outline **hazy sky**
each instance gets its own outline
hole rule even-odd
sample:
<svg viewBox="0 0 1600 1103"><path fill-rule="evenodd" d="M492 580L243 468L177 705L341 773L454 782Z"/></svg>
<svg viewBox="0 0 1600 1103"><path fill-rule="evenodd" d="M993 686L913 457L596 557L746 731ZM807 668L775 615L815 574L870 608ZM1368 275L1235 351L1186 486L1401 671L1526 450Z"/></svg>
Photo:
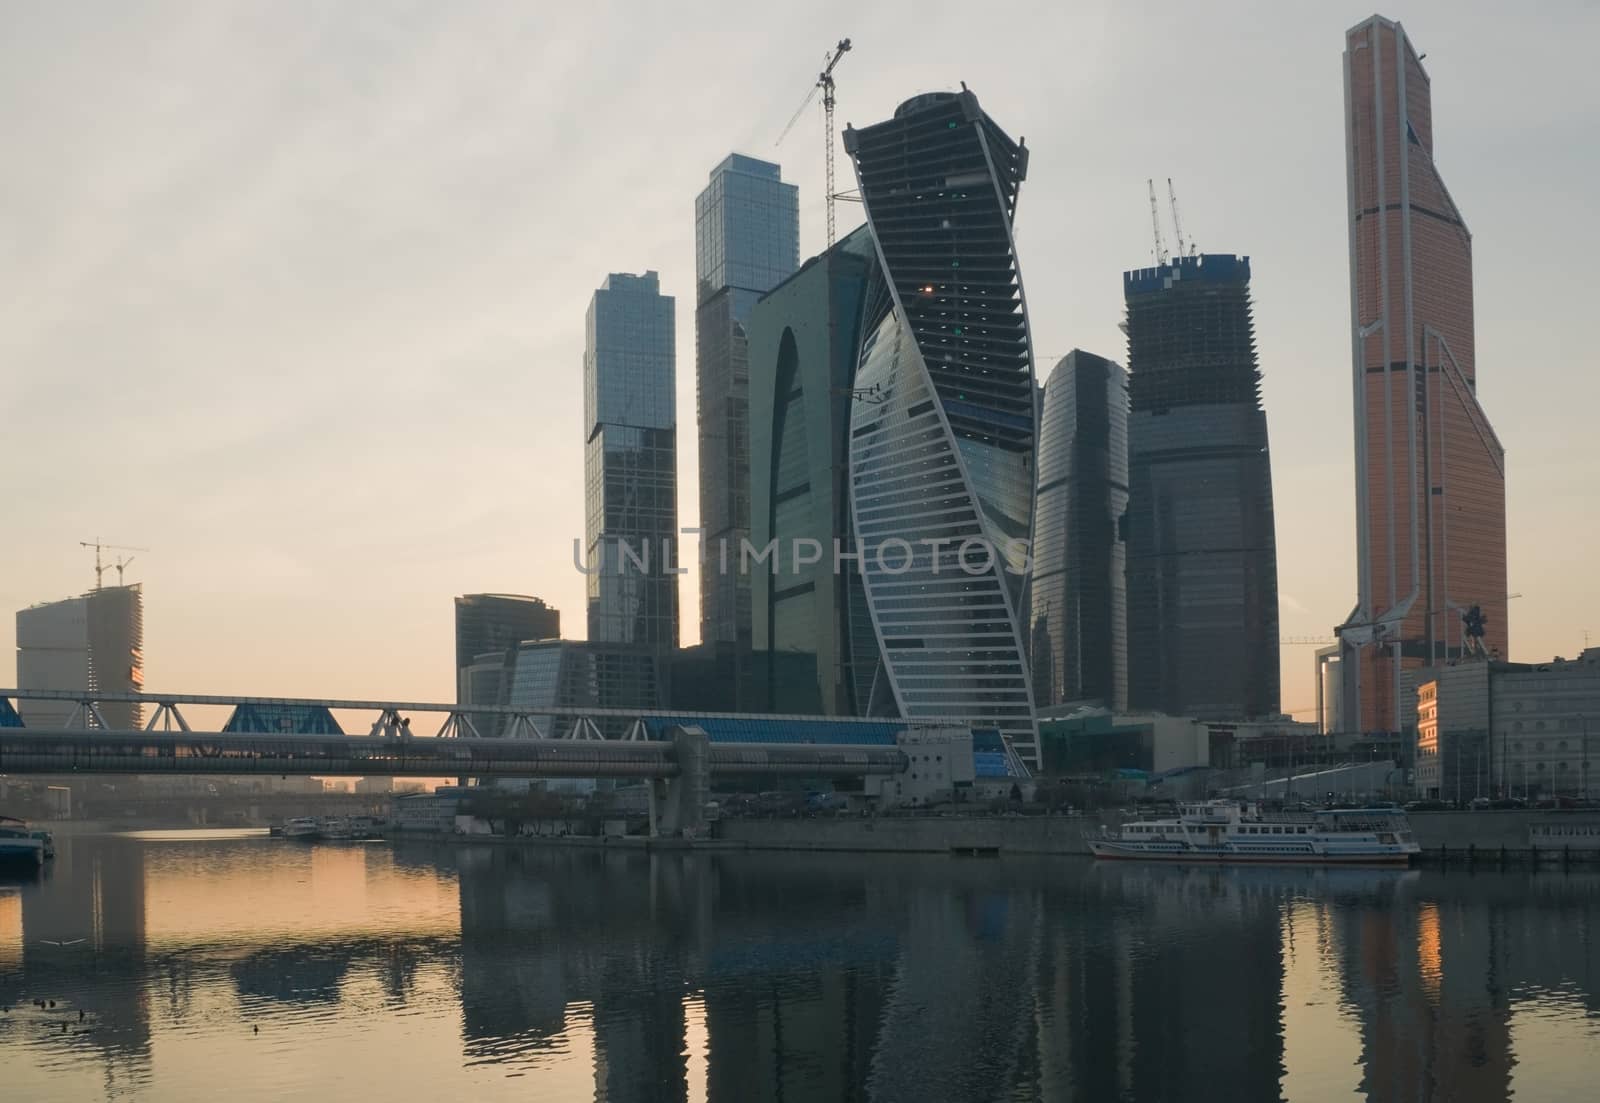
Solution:
<svg viewBox="0 0 1600 1103"><path fill-rule="evenodd" d="M1326 635L1354 604L1353 488L1341 60L1343 32L1372 9L1331 4L1014 4L989 21L964 4L134 3L50 5L0 2L0 610L66 596L93 584L88 538L146 547L128 573L146 585L147 686L181 691L448 700L453 691L452 595L481 589L536 593L560 608L568 637L584 635L583 579L571 566L571 539L582 532L581 370L586 300L608 272L656 269L677 303L681 520L697 517L693 352L693 199L730 149L778 160L801 189L802 257L822 245L820 109L772 146L836 39L856 42L837 72L840 124L879 122L908 94L969 83L987 110L1033 151L1016 227L1041 373L1074 345L1124 360L1120 272L1150 259L1146 177L1176 179L1185 227L1203 250L1249 253L1273 455L1284 635ZM1508 453L1512 657L1571 656L1600 624L1594 421L1600 398L1593 329L1597 220L1600 7L1543 3L1531 19L1500 5L1396 3L1434 81L1436 159L1475 237L1479 393ZM1283 706L1310 714L1312 647L1285 647ZM697 635L697 581L684 581L684 642ZM14 623L0 617L0 651L11 651Z"/></svg>

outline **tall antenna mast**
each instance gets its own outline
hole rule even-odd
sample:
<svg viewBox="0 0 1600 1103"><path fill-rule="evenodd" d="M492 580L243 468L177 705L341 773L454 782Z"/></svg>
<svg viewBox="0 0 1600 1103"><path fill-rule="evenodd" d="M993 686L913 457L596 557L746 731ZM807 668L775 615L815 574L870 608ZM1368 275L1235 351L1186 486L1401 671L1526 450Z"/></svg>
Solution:
<svg viewBox="0 0 1600 1103"><path fill-rule="evenodd" d="M1155 252L1155 261L1158 266L1166 264L1169 259L1160 224L1158 205L1152 179L1147 179Z"/></svg>

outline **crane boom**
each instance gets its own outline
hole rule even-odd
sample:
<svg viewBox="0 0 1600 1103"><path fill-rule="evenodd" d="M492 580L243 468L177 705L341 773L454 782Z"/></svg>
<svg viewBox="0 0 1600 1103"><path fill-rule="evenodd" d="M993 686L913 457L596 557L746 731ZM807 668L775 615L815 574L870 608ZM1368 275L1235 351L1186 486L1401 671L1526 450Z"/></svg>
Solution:
<svg viewBox="0 0 1600 1103"><path fill-rule="evenodd" d="M1155 258L1157 266L1166 264L1168 260L1168 255L1164 241L1160 224L1158 205L1152 179L1147 179L1147 186L1148 190L1154 240Z"/></svg>
<svg viewBox="0 0 1600 1103"><path fill-rule="evenodd" d="M831 248L835 240L835 204L836 198L835 175L834 128L835 103L833 71L845 53L852 48L851 40L843 37L825 57L825 65L803 101L780 135L775 145L781 143L816 97L817 91L821 90L825 125L826 245Z"/></svg>
<svg viewBox="0 0 1600 1103"><path fill-rule="evenodd" d="M1178 256L1193 255L1194 247L1192 241L1186 251L1181 225L1178 203L1171 177L1167 180L1172 217L1174 224Z"/></svg>
<svg viewBox="0 0 1600 1103"><path fill-rule="evenodd" d="M103 550L126 551L147 551L151 549L141 547L106 544L97 539L91 542L80 541L80 546L95 549L96 590L102 588L103 573L106 568L102 561L102 554ZM116 565L119 575L119 585L121 584L122 570L133 560L131 556L126 559L119 561Z"/></svg>

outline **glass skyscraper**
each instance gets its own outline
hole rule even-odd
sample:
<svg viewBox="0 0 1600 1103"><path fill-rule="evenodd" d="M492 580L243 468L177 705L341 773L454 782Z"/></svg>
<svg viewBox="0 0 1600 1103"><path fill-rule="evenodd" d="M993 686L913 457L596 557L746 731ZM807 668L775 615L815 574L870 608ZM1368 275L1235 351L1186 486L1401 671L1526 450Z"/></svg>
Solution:
<svg viewBox="0 0 1600 1103"><path fill-rule="evenodd" d="M126 694L143 692L143 605L141 584L98 587L81 597L32 606L16 613L17 683L20 688ZM17 703L24 723L31 728L63 727L74 716L76 702L40 700ZM120 730L138 729L143 722L142 704L135 702L101 702L98 708L108 728ZM84 717L83 726L97 726L91 717Z"/></svg>
<svg viewBox="0 0 1600 1103"><path fill-rule="evenodd" d="M751 452L751 542L760 549L775 539L784 558L777 573L762 569L752 573L755 686L752 705L766 712L866 715L879 653L858 573L849 559L834 570L833 547L849 548L847 467L851 386L860 345L860 321L865 289L878 264L868 228L859 228L762 298L749 317ZM797 541L814 540L824 553L817 563L794 567L791 556Z"/></svg>
<svg viewBox="0 0 1600 1103"><path fill-rule="evenodd" d="M844 132L882 272L867 296L850 419L849 484L851 520L868 609L883 656L870 696L889 699L906 719L965 722L997 728L1028 766L1037 767L1037 739L1021 623L1033 500L1036 397L1029 329L1011 225L1029 155L980 108L976 95L962 92L922 94L902 104L889 121Z"/></svg>
<svg viewBox="0 0 1600 1103"><path fill-rule="evenodd" d="M1349 730L1400 732L1414 721L1402 687L1406 670L1449 662L1481 646L1464 627L1462 614L1477 606L1483 614L1481 649L1491 656L1508 654L1505 455L1477 394L1471 235L1435 164L1430 79L1401 24L1375 16L1348 31L1344 58L1354 406L1358 593L1356 606L1340 633L1345 652L1342 720Z"/></svg>
<svg viewBox="0 0 1600 1103"><path fill-rule="evenodd" d="M587 314L587 342L584 362L586 541L588 638L593 650L600 703L607 707L652 707L665 702L670 657L679 640L675 543L677 538L674 298L661 295L656 271L641 275L611 274L593 296Z"/></svg>
<svg viewBox="0 0 1600 1103"><path fill-rule="evenodd" d="M740 541L750 533L749 373L745 324L757 299L793 273L798 265L798 189L782 181L779 165L733 153L712 170L709 183L696 199L696 350L701 538L707 553L701 575L701 639L708 645L735 645L737 682L742 681L744 658L751 648L751 586L749 576L737 569ZM720 570L724 545L734 569Z"/></svg>
<svg viewBox="0 0 1600 1103"><path fill-rule="evenodd" d="M1249 293L1249 258L1208 254L1173 258L1170 263L1125 273L1130 387L1127 571L1129 707L1205 719L1246 719L1279 713L1278 601L1273 500L1266 417L1262 408Z"/></svg>
<svg viewBox="0 0 1600 1103"><path fill-rule="evenodd" d="M1127 665L1126 548L1123 535L1128 499L1128 375L1119 365L1094 354L1075 349L1057 364L1045 385L1040 426L1030 594L1031 622L1029 639L1035 701L1042 708L1089 700L1119 712L1127 708Z"/></svg>

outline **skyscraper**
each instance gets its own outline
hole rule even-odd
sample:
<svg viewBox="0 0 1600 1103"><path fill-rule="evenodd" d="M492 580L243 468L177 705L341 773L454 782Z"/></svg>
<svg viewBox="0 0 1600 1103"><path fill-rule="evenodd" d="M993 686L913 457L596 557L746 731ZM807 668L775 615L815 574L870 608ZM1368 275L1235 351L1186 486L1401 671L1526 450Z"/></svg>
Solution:
<svg viewBox="0 0 1600 1103"><path fill-rule="evenodd" d="M455 597L457 704L504 705L507 673L510 665L509 653L523 641L554 639L560 636L560 611L548 606L540 598L511 594L471 594ZM503 718L482 714L473 719L481 735L499 735L503 725Z"/></svg>
<svg viewBox="0 0 1600 1103"><path fill-rule="evenodd" d="M1463 625L1463 612L1476 605L1484 614L1483 650L1505 657L1508 652L1504 452L1476 395L1471 236L1435 165L1430 81L1401 25L1376 15L1347 32L1344 55L1358 547L1358 603L1339 634L1346 652L1343 721L1364 731L1401 731L1409 719L1401 687L1404 670L1439 664L1477 647Z"/></svg>
<svg viewBox="0 0 1600 1103"><path fill-rule="evenodd" d="M782 181L779 165L733 153L717 166L696 201L696 369L699 434L700 524L709 567L701 571L701 642L736 645L737 667L751 648L750 576L739 570L721 571L719 548L726 544L736 564L740 543L750 532L749 376L745 324L757 299L794 272L798 264L798 188Z"/></svg>
<svg viewBox="0 0 1600 1103"><path fill-rule="evenodd" d="M124 694L143 692L143 644L142 591L139 584L99 587L80 597L32 606L16 613L17 672L18 688ZM71 720L77 706L71 701L20 700L17 705L25 725L31 728L60 728ZM142 705L135 702L102 702L98 709L111 729L138 729L142 724ZM80 726L90 726L90 718L84 716Z"/></svg>
<svg viewBox="0 0 1600 1103"><path fill-rule="evenodd" d="M584 364L586 539L588 639L593 646L599 699L605 707L649 707L665 702L670 657L679 640L675 543L677 535L674 298L661 295L656 271L641 275L611 274L593 296L587 314L587 341Z"/></svg>
<svg viewBox="0 0 1600 1103"><path fill-rule="evenodd" d="M1225 254L1176 257L1158 266L1124 273L1130 384L1127 568L1129 703L1132 708L1207 719L1243 719L1279 713L1278 601L1273 500L1266 417L1262 407L1249 294L1250 260Z"/></svg>
<svg viewBox="0 0 1600 1103"><path fill-rule="evenodd" d="M871 694L891 697L902 716L913 719L948 718L993 725L1029 766L1037 766L1037 742L1021 626L1023 583L1032 510L1036 401L1027 316L1011 226L1029 155L980 108L975 94L963 92L922 94L902 104L889 121L843 133L882 268L864 311L849 442L850 508L865 596L883 656Z"/></svg>
<svg viewBox="0 0 1600 1103"><path fill-rule="evenodd" d="M775 540L784 557L778 572L757 569L752 575L756 708L775 712L865 716L879 652L853 561L845 560L834 570L833 547L849 548L847 465L852 382L860 346L860 321L865 289L878 264L869 230L861 226L761 299L749 317L751 453L751 542L758 549ZM824 553L817 562L803 566L792 563L797 541L814 540Z"/></svg>
<svg viewBox="0 0 1600 1103"><path fill-rule="evenodd" d="M539 598L512 594L469 594L455 598L456 664L458 672L470 666L478 657L490 652L503 652L526 640L554 639L560 637L560 613Z"/></svg>
<svg viewBox="0 0 1600 1103"><path fill-rule="evenodd" d="M1128 502L1128 374L1115 362L1075 349L1057 364L1045 386L1040 427L1030 600L1031 605L1030 656L1035 702L1043 708L1092 699L1115 711L1127 707L1127 619L1123 525Z"/></svg>

